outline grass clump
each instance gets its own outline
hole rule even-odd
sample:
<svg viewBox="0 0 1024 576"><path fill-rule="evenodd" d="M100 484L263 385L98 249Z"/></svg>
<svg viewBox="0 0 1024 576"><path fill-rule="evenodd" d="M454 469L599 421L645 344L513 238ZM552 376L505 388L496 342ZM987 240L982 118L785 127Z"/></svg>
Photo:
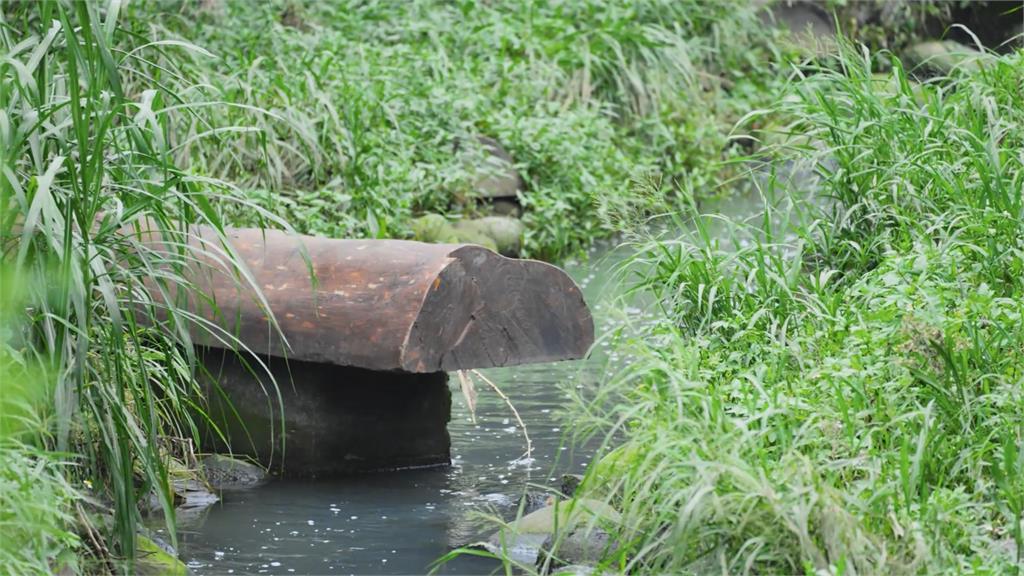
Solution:
<svg viewBox="0 0 1024 576"><path fill-rule="evenodd" d="M65 566L77 566L77 560L74 551L80 546L79 537L70 529L75 523L72 512L81 495L68 481L66 472L52 454L42 453L29 446L5 438L0 445L0 528L3 534L3 541L0 545L0 560L5 574L49 574Z"/></svg>
<svg viewBox="0 0 1024 576"><path fill-rule="evenodd" d="M769 181L765 216L753 222L729 222L725 236L710 233L722 219L691 213L690 232L677 239L646 242L636 260L640 290L652 295L664 318L626 346L635 359L600 391L612 400L604 413L588 406L577 414L584 430L610 430L625 437L624 452L634 456L612 478L596 476L589 487L621 508L625 519L615 535L623 547L609 562L631 573L767 572L772 573L1020 573L1024 556L1024 279L1024 197L1024 53L995 58L977 71L915 87L894 58L891 88L881 89L871 70L872 57L850 50L837 68L797 81L782 113L798 119L798 131L817 144L800 148L795 160L813 165L821 176L813 200Z"/></svg>

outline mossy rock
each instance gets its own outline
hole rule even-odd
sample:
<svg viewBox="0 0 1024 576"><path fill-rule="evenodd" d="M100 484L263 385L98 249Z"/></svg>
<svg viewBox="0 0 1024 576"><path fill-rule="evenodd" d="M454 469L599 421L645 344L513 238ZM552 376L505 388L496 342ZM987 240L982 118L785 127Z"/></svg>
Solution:
<svg viewBox="0 0 1024 576"><path fill-rule="evenodd" d="M265 481L267 474L263 468L254 464L225 455L215 454L203 458L202 463L207 481L216 490L230 490L251 488L260 485Z"/></svg>
<svg viewBox="0 0 1024 576"><path fill-rule="evenodd" d="M561 478L560 491L563 495L570 498L575 496L580 487L586 478L582 475L576 474L563 474L562 478Z"/></svg>
<svg viewBox="0 0 1024 576"><path fill-rule="evenodd" d="M460 243L475 244L496 252L498 251L498 247L493 239L485 233L475 228L457 227L454 229L456 242Z"/></svg>
<svg viewBox="0 0 1024 576"><path fill-rule="evenodd" d="M141 576L186 576L192 574L187 566L175 556L166 551L149 537L140 534L137 537L135 573Z"/></svg>
<svg viewBox="0 0 1024 576"><path fill-rule="evenodd" d="M547 542L562 535L570 535L578 531L587 531L592 528L595 533L600 526L621 523L621 515L609 505L599 500L577 498L561 501L556 501L551 505L525 515L494 533L487 541L476 544L494 553L505 555L519 562L532 563L536 561L541 547Z"/></svg>
<svg viewBox="0 0 1024 576"><path fill-rule="evenodd" d="M968 72L979 70L984 62L989 56L971 47L950 40L938 41L933 40L919 43L908 48L905 54L907 62L916 67L921 67L943 75L948 75L957 70L962 70Z"/></svg>
<svg viewBox="0 0 1024 576"><path fill-rule="evenodd" d="M438 214L427 214L413 220L411 224L414 239L422 242L433 243L456 243L459 241L455 232L452 226L445 217Z"/></svg>
<svg viewBox="0 0 1024 576"><path fill-rule="evenodd" d="M507 530L520 534L553 534L556 529L569 531L573 530L578 526L592 521L616 523L621 522L621 516L615 509L600 500L579 498L559 501L519 518L508 526Z"/></svg>
<svg viewBox="0 0 1024 576"><path fill-rule="evenodd" d="M484 235L492 240L496 251L505 256L518 256L521 249L522 237L525 231L525 225L517 219L508 217L494 216L490 216L477 219L460 221L454 225L457 236L466 232Z"/></svg>
<svg viewBox="0 0 1024 576"><path fill-rule="evenodd" d="M602 561L606 556L615 552L619 548L617 543L608 532L598 528L581 527L560 538L550 535L541 548L541 557L545 558L549 556L556 558L561 563L584 566L593 566Z"/></svg>
<svg viewBox="0 0 1024 576"><path fill-rule="evenodd" d="M582 487L586 493L595 494L601 494L606 493L608 489L613 487L619 479L628 474L630 470L642 460L643 454L639 448L634 445L623 445L605 454L602 458L592 465L590 470L584 480Z"/></svg>

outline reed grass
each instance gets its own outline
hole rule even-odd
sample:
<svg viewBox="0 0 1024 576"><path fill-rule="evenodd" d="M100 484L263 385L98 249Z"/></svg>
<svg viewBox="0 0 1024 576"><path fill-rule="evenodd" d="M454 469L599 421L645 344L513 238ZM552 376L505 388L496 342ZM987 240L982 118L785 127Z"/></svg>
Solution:
<svg viewBox="0 0 1024 576"><path fill-rule="evenodd" d="M730 85L750 86L743 98L767 97L757 85L770 75L748 74L770 59L768 35L752 24L755 10L740 0L605 2L459 2L325 3L280 0L258 4L228 0L205 12L188 2L150 2L126 7L134 33L142 37L174 37L197 43L217 55L217 59L172 52L139 69L133 81L147 86L166 59L185 69L201 84L181 97L212 98L232 105L203 108L173 128L181 140L210 126L251 126L255 130L220 131L213 137L175 149L180 164L237 184L252 200L290 220L301 232L337 237L403 237L410 233L410 218L428 211L471 216L475 210L474 169L454 150L482 134L498 139L511 153L528 189L519 197L526 209L525 254L552 259L583 248L593 239L616 231L601 218L606 206L635 201L627 182L638 171L657 170L674 176L693 173L710 183L721 159L732 153L726 136L732 123L717 106L727 87L717 81L717 69L733 53ZM674 201L671 189L663 198L649 198L648 211L659 211ZM245 210L230 210L229 217L242 224L253 219Z"/></svg>
<svg viewBox="0 0 1024 576"><path fill-rule="evenodd" d="M174 506L166 467L175 455L166 438L198 439L198 425L205 420L203 393L197 382L190 330L213 330L189 312L188 299L203 297L192 290L188 272L198 254L187 243L192 225L205 224L223 236L223 221L213 204L240 200L232 186L179 166L172 126L201 104L181 96L190 86L188 76L168 66L164 71L174 81L154 81L144 87L126 81L154 51L204 53L200 47L178 41L131 37L120 25L121 3L73 3L45 1L4 5L0 27L0 229L7 307L3 319L3 397L33 398L32 402L4 403L4 496L11 503L21 493L30 499L0 521L22 525L0 539L5 570L47 572L58 569L52 553L62 546L84 556L84 571L131 570L141 503L154 494L158 498L173 538ZM244 283L247 275L225 243L216 258ZM21 538L40 525L25 514L42 502L49 526L30 539ZM144 242L138 230L156 232L165 239L160 249ZM68 534L72 531L100 536L86 546ZM69 504L90 509L88 514L68 515ZM209 133L191 134L190 142L201 142Z"/></svg>
<svg viewBox="0 0 1024 576"><path fill-rule="evenodd" d="M799 75L775 112L795 121L791 129L803 139L773 152L776 160L811 166L820 176L812 201L799 186L759 175L766 203L765 215L750 221L732 221L690 209L674 217L689 231L678 237L638 240L635 286L654 300L664 319L623 345L633 360L601 388L605 411L588 402L573 413L580 433L621 435L626 441L605 464L592 467L584 487L622 509L624 520L613 535L622 547L605 561L611 569L634 573L816 573L820 574L1019 573L1024 565L1024 367L1022 214L1024 151L1024 52L996 58L976 72L959 71L918 86L894 57L885 88L873 76L876 56L847 46L834 66Z"/></svg>

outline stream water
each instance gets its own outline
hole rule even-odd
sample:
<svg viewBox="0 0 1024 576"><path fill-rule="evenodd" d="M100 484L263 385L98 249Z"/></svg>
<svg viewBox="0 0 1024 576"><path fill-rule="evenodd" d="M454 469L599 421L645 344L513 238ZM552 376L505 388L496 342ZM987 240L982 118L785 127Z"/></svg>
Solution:
<svg viewBox="0 0 1024 576"><path fill-rule="evenodd" d="M452 378L453 405L451 422L452 462L451 467L370 474L337 480L299 481L277 480L252 490L224 493L222 501L189 518L179 518L179 546L181 555L195 574L426 574L437 559L459 546L484 539L496 526L479 515L486 512L508 520L515 517L524 490L543 491L542 486L557 487L562 473L582 473L596 446L571 446L558 412L566 406L571 386L591 388L618 360L599 339L626 316L632 326L643 320L643 312L613 302L621 289L614 272L627 251L598 245L586 263L567 262L562 266L580 285L595 317L599 341L589 360L488 370L482 372L508 395L524 421L533 445L532 459L524 459L525 439L506 403L481 382L477 382L478 400L474 422L458 388L458 379ZM439 569L442 574L488 574L499 566L494 560L462 555ZM709 208L713 211L734 217L750 216L761 203L758 197L732 198Z"/></svg>

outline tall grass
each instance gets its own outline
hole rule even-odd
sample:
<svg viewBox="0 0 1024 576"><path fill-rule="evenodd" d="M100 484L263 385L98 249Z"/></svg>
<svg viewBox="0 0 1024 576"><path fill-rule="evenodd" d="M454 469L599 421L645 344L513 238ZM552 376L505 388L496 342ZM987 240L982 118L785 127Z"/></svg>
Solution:
<svg viewBox="0 0 1024 576"><path fill-rule="evenodd" d="M66 500L76 493L90 494L96 526L78 529L113 542L110 551L93 541L92 553L132 560L141 501L155 493L165 511L172 535L174 515L167 466L175 454L166 438L197 438L197 420L203 420L203 398L197 383L189 329L213 329L188 313L188 299L203 297L192 292L188 274L197 254L187 243L190 226L199 222L223 233L223 222L212 204L237 200L234 188L178 166L178 148L204 139L215 129L196 130L186 142L175 141L171 126L200 106L182 93L192 89L186 76L168 66L146 84L128 82L155 52L205 52L186 42L133 38L119 25L121 3L73 3L42 1L4 6L0 28L0 239L6 278L24 287L23 303L5 316L4 364L44 375L37 381L42 401L32 404L33 424L16 435L20 442L65 455L72 465L57 469L43 457L24 456L6 463L38 476L66 477L76 490L59 483L53 489ZM208 247L229 272L246 277L226 245ZM158 233L165 240L160 247L142 240L141 229ZM5 558L21 540L5 538L0 539ZM4 378L5 397L25 381ZM48 504L60 508L60 499Z"/></svg>
<svg viewBox="0 0 1024 576"><path fill-rule="evenodd" d="M779 108L814 145L798 147L797 160L815 166L820 175L818 198L808 203L796 191L768 185L765 218L731 223L724 237L709 232L714 216L681 214L691 231L676 239L641 243L636 262L640 289L654 296L665 319L626 347L635 359L602 389L614 399L603 412L590 405L577 411L581 431L622 433L626 444L593 471L584 486L622 509L624 520L614 536L623 545L607 562L630 573L1019 573L1024 565L1024 322L1024 235L1024 91L1024 53L1002 56L977 71L915 85L896 59L885 84L872 76L873 57L848 48L835 70L823 69L794 83L793 95Z"/></svg>
<svg viewBox="0 0 1024 576"><path fill-rule="evenodd" d="M209 98L233 104L201 109L174 128L180 142L205 125L259 127L256 131L219 131L215 137L176 148L178 159L209 175L237 183L254 201L283 214L303 232L332 236L400 237L409 233L409 219L426 211L472 215L474 169L454 150L481 134L494 137L510 150L529 189L520 197L527 210L526 253L551 259L585 246L593 238L614 232L600 217L602 205L633 200L628 181L637 171L658 170L674 176L697 172L708 183L718 160L731 154L726 136L732 123L717 100L730 90L754 100L766 75L748 74L767 61L750 4L742 0L605 2L441 2L430 0L379 3L282 1L258 3L229 0L206 12L187 2L152 2L127 7L129 24L140 37L176 37L197 43L220 57L215 59L180 54L152 55L152 65L140 64L133 78L146 85L149 76L165 78L161 64L171 60L202 82L182 98ZM727 55L735 65L726 83L717 79ZM669 193L646 208L661 211L674 200ZM244 211L232 210L229 216L240 223L250 219Z"/></svg>

